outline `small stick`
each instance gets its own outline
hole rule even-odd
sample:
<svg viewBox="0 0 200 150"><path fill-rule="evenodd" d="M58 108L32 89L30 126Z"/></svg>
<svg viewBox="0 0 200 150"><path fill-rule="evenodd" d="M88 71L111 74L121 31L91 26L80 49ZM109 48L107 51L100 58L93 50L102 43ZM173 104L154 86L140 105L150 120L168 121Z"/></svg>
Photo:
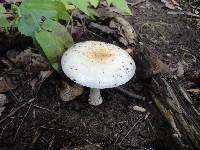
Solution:
<svg viewBox="0 0 200 150"><path fill-rule="evenodd" d="M78 135L72 134L74 133L66 129L61 129L63 128L59 129L46 127L39 127L42 129L52 130L56 131L54 130L68 132L70 134L71 134L76 137L80 138L90 144L94 144L92 142L87 139L86 139L82 137L76 136Z"/></svg>
<svg viewBox="0 0 200 150"><path fill-rule="evenodd" d="M20 106L15 109L7 115L7 116L0 120L0 124L9 118L22 108L26 106L28 104L34 101L36 99L34 98L31 99Z"/></svg>
<svg viewBox="0 0 200 150"><path fill-rule="evenodd" d="M53 135L48 147L48 150L51 150L52 145L55 139L55 135Z"/></svg>
<svg viewBox="0 0 200 150"><path fill-rule="evenodd" d="M41 107L43 106L33 105L34 107L40 109L50 112L54 114L58 115L60 114L47 108Z"/></svg>
<svg viewBox="0 0 200 150"><path fill-rule="evenodd" d="M32 105L30 103L30 105L26 113L22 119L21 123L20 124L17 129L16 133L14 137L14 141L15 140L20 129L23 123L29 112Z"/></svg>
<svg viewBox="0 0 200 150"><path fill-rule="evenodd" d="M144 115L138 119L128 132L123 138L119 144L121 144L125 139L131 132L135 127L137 125L141 122L141 120L145 118L146 119L147 119L150 113L146 113L148 114Z"/></svg>
<svg viewBox="0 0 200 150"><path fill-rule="evenodd" d="M0 134L0 139L2 139L3 134L5 130L10 124L14 122L14 119L13 119L5 125L2 130Z"/></svg>
<svg viewBox="0 0 200 150"><path fill-rule="evenodd" d="M39 128L44 127L51 124L61 118L61 116L59 116L55 118L44 124L40 126L41 127Z"/></svg>
<svg viewBox="0 0 200 150"><path fill-rule="evenodd" d="M145 101L145 97L141 96L126 90L120 87L116 87L115 89L120 92L123 93L123 94L128 96L132 98L140 100Z"/></svg>

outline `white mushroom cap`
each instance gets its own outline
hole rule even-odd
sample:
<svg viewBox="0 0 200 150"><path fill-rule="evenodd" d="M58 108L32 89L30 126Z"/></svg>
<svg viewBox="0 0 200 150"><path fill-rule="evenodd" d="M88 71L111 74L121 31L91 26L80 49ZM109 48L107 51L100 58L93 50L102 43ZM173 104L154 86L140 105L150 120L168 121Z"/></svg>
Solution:
<svg viewBox="0 0 200 150"><path fill-rule="evenodd" d="M135 72L136 67L134 62L131 56L124 50L117 46L103 42L95 41L87 41L85 42L81 42L76 44L72 47L67 50L63 55L61 61L62 68L65 74L72 80L79 84L87 87L100 89L116 87L125 83L129 81L133 76Z"/></svg>

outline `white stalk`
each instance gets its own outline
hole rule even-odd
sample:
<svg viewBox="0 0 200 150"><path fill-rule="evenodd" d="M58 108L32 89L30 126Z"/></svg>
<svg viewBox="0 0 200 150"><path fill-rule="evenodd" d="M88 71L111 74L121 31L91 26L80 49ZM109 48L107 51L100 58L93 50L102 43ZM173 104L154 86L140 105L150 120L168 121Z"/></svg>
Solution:
<svg viewBox="0 0 200 150"><path fill-rule="evenodd" d="M92 88L90 88L90 93L89 98L88 102L89 100L89 104L94 105L96 106L101 104L103 100L100 93L100 89Z"/></svg>

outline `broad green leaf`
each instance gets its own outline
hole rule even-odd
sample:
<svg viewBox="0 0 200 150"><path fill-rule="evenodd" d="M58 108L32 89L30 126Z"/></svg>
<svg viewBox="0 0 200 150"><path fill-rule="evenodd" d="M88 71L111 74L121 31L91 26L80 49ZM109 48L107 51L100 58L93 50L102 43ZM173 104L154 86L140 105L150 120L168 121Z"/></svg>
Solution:
<svg viewBox="0 0 200 150"><path fill-rule="evenodd" d="M19 20L21 16L21 14L20 10L18 6L14 4L11 5L11 10L15 15L15 16L12 22L12 27L17 27Z"/></svg>
<svg viewBox="0 0 200 150"><path fill-rule="evenodd" d="M0 27L1 27L5 28L9 26L9 23L3 13L7 12L6 11L6 10L2 4L0 4Z"/></svg>
<svg viewBox="0 0 200 150"><path fill-rule="evenodd" d="M42 51L42 52L47 58L49 62L55 70L59 71L58 59L61 57L65 49L66 49L73 45L73 40L66 27L58 23L58 22L47 19L42 25L41 28L41 30L35 34L35 38Z"/></svg>
<svg viewBox="0 0 200 150"><path fill-rule="evenodd" d="M88 0L90 4L96 8L98 5L100 0Z"/></svg>
<svg viewBox="0 0 200 150"><path fill-rule="evenodd" d="M20 5L19 10L20 8L20 14L21 16L18 23L18 28L21 33L26 35L29 36L33 36L35 31L39 28L40 23L42 19L42 18L46 18L56 20L62 19L67 21L69 18L69 16L63 3L58 1L52 0L26 0Z"/></svg>
<svg viewBox="0 0 200 150"><path fill-rule="evenodd" d="M72 4L82 11L83 12L88 15L89 15L88 10L89 4L87 0L80 0L82 1L78 0L64 0L67 2Z"/></svg>
<svg viewBox="0 0 200 150"><path fill-rule="evenodd" d="M60 3L61 1L64 5L66 9L67 10L71 10L75 9L75 6L74 5L70 5L68 1L64 0L60 0Z"/></svg>
<svg viewBox="0 0 200 150"><path fill-rule="evenodd" d="M131 15L132 14L130 9L129 8L127 3L126 0L107 0L108 5L109 5L113 4L116 8L123 12L125 12Z"/></svg>
<svg viewBox="0 0 200 150"><path fill-rule="evenodd" d="M6 11L6 10L2 4L0 4L0 14L3 13L7 12Z"/></svg>
<svg viewBox="0 0 200 150"><path fill-rule="evenodd" d="M6 17L0 14L0 27L1 27L5 28L9 26L9 22L7 21Z"/></svg>
<svg viewBox="0 0 200 150"><path fill-rule="evenodd" d="M88 4L92 4L94 6L98 5L97 2L97 0L62 0L69 4L72 4L76 7L81 11L85 13L87 15L91 17L96 16L97 16L97 13L93 10L89 8L90 5Z"/></svg>

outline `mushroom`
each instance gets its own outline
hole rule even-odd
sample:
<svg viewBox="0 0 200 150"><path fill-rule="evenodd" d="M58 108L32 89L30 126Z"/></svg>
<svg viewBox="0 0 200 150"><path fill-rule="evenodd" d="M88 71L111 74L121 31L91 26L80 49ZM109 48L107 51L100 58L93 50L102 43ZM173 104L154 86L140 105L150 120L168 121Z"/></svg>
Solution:
<svg viewBox="0 0 200 150"><path fill-rule="evenodd" d="M125 83L129 81L133 77L136 68L135 63L131 56L124 50L117 46L108 43L96 41L87 41L81 42L76 44L67 50L63 55L61 61L62 70L70 79L79 84L90 88L89 103L92 105L97 105L101 104L103 100L100 93L100 89L111 88L116 87Z"/></svg>

